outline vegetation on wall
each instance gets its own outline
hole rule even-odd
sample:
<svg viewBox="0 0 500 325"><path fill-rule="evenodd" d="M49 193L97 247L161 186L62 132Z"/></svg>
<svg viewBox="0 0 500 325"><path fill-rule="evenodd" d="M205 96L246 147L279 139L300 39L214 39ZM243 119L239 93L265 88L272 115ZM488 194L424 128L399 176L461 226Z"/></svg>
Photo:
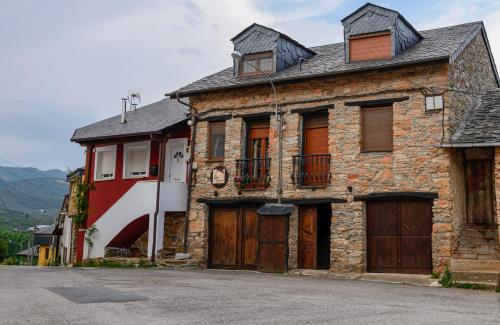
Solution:
<svg viewBox="0 0 500 325"><path fill-rule="evenodd" d="M87 214L88 204L88 192L94 189L94 184L90 184L82 181L81 176L75 186L75 197L76 213L72 217L73 221L78 225L82 225L86 222L88 213Z"/></svg>

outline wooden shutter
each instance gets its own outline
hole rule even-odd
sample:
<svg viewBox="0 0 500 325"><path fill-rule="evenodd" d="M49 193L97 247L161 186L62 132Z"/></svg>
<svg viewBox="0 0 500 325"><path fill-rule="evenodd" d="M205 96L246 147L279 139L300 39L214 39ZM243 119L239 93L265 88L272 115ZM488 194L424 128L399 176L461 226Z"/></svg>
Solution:
<svg viewBox="0 0 500 325"><path fill-rule="evenodd" d="M368 35L356 37L351 37L349 41L349 61L359 61L379 59L390 58L391 56L391 33L386 33L382 34Z"/></svg>
<svg viewBox="0 0 500 325"><path fill-rule="evenodd" d="M393 115L392 106L386 107L378 107L362 108L361 112L362 118L362 151L366 152L373 151L393 151Z"/></svg>

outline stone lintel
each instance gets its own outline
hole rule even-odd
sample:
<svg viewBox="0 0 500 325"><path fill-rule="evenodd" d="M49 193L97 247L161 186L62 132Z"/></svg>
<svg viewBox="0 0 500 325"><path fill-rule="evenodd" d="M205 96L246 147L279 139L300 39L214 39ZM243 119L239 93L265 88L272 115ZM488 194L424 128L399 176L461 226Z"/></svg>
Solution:
<svg viewBox="0 0 500 325"><path fill-rule="evenodd" d="M376 193L372 193L365 195L355 195L353 198L354 201L365 201L379 199L402 198L415 198L433 200L438 198L438 193L434 192L380 192Z"/></svg>
<svg viewBox="0 0 500 325"><path fill-rule="evenodd" d="M400 102L408 100L409 99L408 95L403 97L390 98L382 99L371 100L359 101L349 101L344 103L345 106L352 106L356 107L363 106L386 105L392 104L396 102Z"/></svg>

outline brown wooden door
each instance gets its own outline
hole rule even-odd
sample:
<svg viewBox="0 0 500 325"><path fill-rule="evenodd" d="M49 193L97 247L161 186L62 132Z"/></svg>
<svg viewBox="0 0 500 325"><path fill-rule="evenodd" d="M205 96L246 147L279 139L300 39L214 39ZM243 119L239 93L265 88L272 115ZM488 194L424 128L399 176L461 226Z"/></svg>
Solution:
<svg viewBox="0 0 500 325"><path fill-rule="evenodd" d="M258 270L264 272L280 272L282 273L287 271L287 258L288 252L287 248L288 228L288 216L275 216L261 215L259 222L259 255Z"/></svg>
<svg viewBox="0 0 500 325"><path fill-rule="evenodd" d="M210 235L210 264L212 267L231 268L239 268L240 266L239 216L238 209L227 207L218 207L211 210Z"/></svg>
<svg viewBox="0 0 500 325"><path fill-rule="evenodd" d="M298 255L299 268L308 269L317 269L317 210L316 206L301 206L299 212L299 223L298 244L299 257Z"/></svg>
<svg viewBox="0 0 500 325"><path fill-rule="evenodd" d="M303 185L308 186L326 185L329 166L329 159L320 155L325 155L329 153L328 146L328 117L327 113L323 113L304 117L304 146L303 150L304 154L303 163L303 170L304 176L303 181Z"/></svg>
<svg viewBox="0 0 500 325"><path fill-rule="evenodd" d="M258 260L258 222L257 207L211 207L210 222L209 263L210 267L232 269L256 269Z"/></svg>
<svg viewBox="0 0 500 325"><path fill-rule="evenodd" d="M431 238L432 229L431 204L427 202L417 201L401 202L400 208L401 260L401 268L403 273L428 273L432 268L432 254L431 249L432 245Z"/></svg>
<svg viewBox="0 0 500 325"><path fill-rule="evenodd" d="M258 261L258 216L256 207L251 207L247 208L242 208L242 268L249 269L256 269Z"/></svg>
<svg viewBox="0 0 500 325"><path fill-rule="evenodd" d="M432 269L431 241L432 223L431 203L426 201L413 201L389 201L369 202L367 206L367 241L368 271L375 272L420 273L430 273Z"/></svg>
<svg viewBox="0 0 500 325"><path fill-rule="evenodd" d="M466 188L467 210L467 223L472 224L494 224L494 214L493 173L492 160L466 160Z"/></svg>

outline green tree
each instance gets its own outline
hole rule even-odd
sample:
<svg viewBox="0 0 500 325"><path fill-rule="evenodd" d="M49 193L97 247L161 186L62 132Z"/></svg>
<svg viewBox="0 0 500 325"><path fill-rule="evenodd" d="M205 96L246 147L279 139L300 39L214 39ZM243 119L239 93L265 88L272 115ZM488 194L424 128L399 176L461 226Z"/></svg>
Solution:
<svg viewBox="0 0 500 325"><path fill-rule="evenodd" d="M8 257L9 251L8 246L9 248L8 241L4 240L0 240L0 262L4 260L4 259Z"/></svg>

